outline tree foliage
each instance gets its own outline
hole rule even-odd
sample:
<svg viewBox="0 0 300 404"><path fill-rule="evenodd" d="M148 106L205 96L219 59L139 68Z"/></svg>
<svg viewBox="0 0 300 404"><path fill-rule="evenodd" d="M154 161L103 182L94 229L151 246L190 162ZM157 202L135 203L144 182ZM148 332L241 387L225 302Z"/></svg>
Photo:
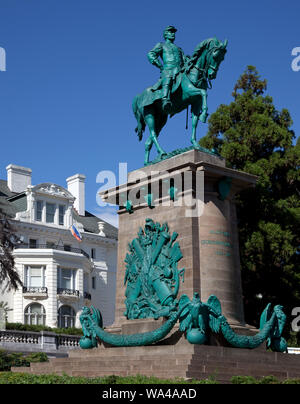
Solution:
<svg viewBox="0 0 300 404"><path fill-rule="evenodd" d="M13 255L13 251L15 244L15 239L14 232L12 226L10 222L0 209L0 285L3 290L4 288L11 289L16 289L20 286L22 286L22 283L18 273L14 267L15 264Z"/></svg>
<svg viewBox="0 0 300 404"><path fill-rule="evenodd" d="M300 147L300 141L295 142L295 135L291 128L293 122L287 109L277 110L274 105L272 97L266 95L267 81L261 79L255 67L249 65L235 85L232 95L234 100L228 105L222 105L210 116L208 134L200 140L201 146L216 149L225 159L228 167L254 174L258 177L256 187L240 193L237 203L243 288L245 301L246 321L253 324L262 308L269 302L284 305L286 313L290 314L293 307L300 306Z"/></svg>

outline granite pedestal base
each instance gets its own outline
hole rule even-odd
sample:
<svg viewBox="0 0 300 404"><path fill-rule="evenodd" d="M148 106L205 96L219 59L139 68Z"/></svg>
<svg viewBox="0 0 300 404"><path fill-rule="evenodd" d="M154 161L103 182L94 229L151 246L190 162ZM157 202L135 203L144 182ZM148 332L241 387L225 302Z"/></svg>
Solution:
<svg viewBox="0 0 300 404"><path fill-rule="evenodd" d="M221 302L223 313L230 324L241 326L245 325L243 307L235 197L238 192L255 184L256 177L239 171L226 168L224 160L219 157L192 150L156 164L128 173L128 183L101 193L101 197L105 201L119 205L119 232L115 322L113 326L117 328L124 324L125 300L125 287L124 283L125 269L124 260L128 251L128 243L137 237L140 227L144 227L147 218L151 218L154 222L167 223L171 233L178 232L178 241L184 258L179 263L178 268L185 268L184 280L179 289L178 298L183 294L193 297L194 292L198 292L201 300L205 302L210 295L216 295Z"/></svg>
<svg viewBox="0 0 300 404"><path fill-rule="evenodd" d="M300 378L300 356L287 354L246 350L215 346L197 346L185 343L172 345L159 345L139 347L121 348L114 348L101 346L90 350L70 350L68 358L54 358L45 363L31 363L30 368L12 368L13 372L25 372L35 374L67 374L71 376L99 377L111 375L125 376L136 375L154 376L165 379L179 378L190 379L205 379L212 378L221 383L229 383L232 376L253 376L257 378L272 375L281 380L289 378Z"/></svg>
<svg viewBox="0 0 300 404"><path fill-rule="evenodd" d="M105 331L117 334L134 334L156 330L165 319L144 319L128 320L124 317L125 307L125 287L124 283L125 269L125 259L129 242L136 238L140 227L144 228L146 217L162 224L167 222L171 233L176 232L183 257L178 266L185 268L184 281L179 289L178 298L184 293L192 299L194 292L198 292L202 301L206 301L210 295L216 295L221 302L223 313L236 332L240 334L253 335L258 331L246 325L244 320L235 197L238 192L255 184L256 178L248 174L226 168L224 160L198 151L190 151L181 155L130 173L126 184L104 192L102 196L105 201L119 205L119 232L117 289L115 323ZM233 375L243 375L259 377L272 375L281 380L288 378L300 378L300 356L267 352L264 346L254 350L230 348L218 336L211 334L207 345L192 345L186 340L177 323L168 336L155 345L136 347L112 347L101 343L98 348L71 351L66 359L52 359L47 363L32 363L30 368L23 368L24 371L37 374L48 373L67 374L77 376L97 377L111 375L129 376L138 374L167 378L203 379L213 377L219 382L228 383ZM12 371L20 371L19 367Z"/></svg>

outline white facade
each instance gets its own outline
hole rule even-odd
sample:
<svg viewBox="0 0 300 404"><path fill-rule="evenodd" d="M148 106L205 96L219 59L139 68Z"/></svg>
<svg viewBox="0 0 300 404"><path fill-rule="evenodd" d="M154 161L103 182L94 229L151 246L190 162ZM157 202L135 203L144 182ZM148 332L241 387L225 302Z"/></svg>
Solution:
<svg viewBox="0 0 300 404"><path fill-rule="evenodd" d="M24 286L16 291L0 292L0 301L8 302L8 307L12 309L8 314L8 322L15 322L37 324L42 324L52 327L68 327L73 326L80 327L79 317L83 306L93 305L101 310L105 326L114 322L117 255L117 229L84 211L84 175L77 175L71 177L72 187L68 181L68 189L52 183L44 183L33 187L28 179L29 169L20 168L10 165L7 169L9 182L5 183L10 192L5 199L7 208L15 210L15 216L10 220L20 240L14 251L15 265ZM25 188L20 193L20 175L16 177L18 181L17 187L19 193L13 192L14 186L11 173L12 166L19 174L22 170L27 175L24 179ZM69 229L74 223L82 236L82 241L78 242ZM2 195L4 192L5 184L2 180ZM74 190L75 196L69 191Z"/></svg>

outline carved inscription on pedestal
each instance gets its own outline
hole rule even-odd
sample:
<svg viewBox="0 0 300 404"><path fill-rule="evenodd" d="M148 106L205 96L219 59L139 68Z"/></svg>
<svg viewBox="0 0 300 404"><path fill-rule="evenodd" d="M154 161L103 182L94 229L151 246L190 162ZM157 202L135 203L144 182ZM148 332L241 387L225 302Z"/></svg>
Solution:
<svg viewBox="0 0 300 404"><path fill-rule="evenodd" d="M231 250L233 247L230 241L218 240L201 240L201 246L209 246L220 247L218 248L214 248L214 251L216 255L221 256L225 256L230 257L231 255ZM230 233L226 232L227 231L216 230L212 230L211 229L210 234L215 235L220 235L229 239L230 239Z"/></svg>

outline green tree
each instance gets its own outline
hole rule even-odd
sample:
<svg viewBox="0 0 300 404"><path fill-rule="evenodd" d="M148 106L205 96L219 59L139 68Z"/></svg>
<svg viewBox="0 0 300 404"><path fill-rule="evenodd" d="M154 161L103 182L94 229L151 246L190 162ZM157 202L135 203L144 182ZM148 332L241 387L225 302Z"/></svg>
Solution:
<svg viewBox="0 0 300 404"><path fill-rule="evenodd" d="M7 218L0 209L0 282L1 288L14 289L18 289L18 286L22 286L22 283L18 273L14 267L15 264L13 254L13 250L15 246L16 236L14 235L14 231L11 224Z"/></svg>
<svg viewBox="0 0 300 404"><path fill-rule="evenodd" d="M300 306L300 160L300 140L295 145L295 133L291 130L292 120L288 110L278 111L274 106L272 97L266 95L267 81L261 79L255 67L249 65L235 85L232 95L234 100L228 105L222 105L210 116L207 135L200 140L201 146L216 149L225 159L228 167L254 174L258 177L256 187L240 193L237 203L243 288L244 293L246 322L257 325L259 313L268 302L284 305L286 313L290 314L293 307Z"/></svg>
<svg viewBox="0 0 300 404"><path fill-rule="evenodd" d="M5 314L5 318L7 322L7 320L8 312L11 311L13 311L13 309L9 308L9 307L7 302L0 301L0 309L3 309Z"/></svg>

